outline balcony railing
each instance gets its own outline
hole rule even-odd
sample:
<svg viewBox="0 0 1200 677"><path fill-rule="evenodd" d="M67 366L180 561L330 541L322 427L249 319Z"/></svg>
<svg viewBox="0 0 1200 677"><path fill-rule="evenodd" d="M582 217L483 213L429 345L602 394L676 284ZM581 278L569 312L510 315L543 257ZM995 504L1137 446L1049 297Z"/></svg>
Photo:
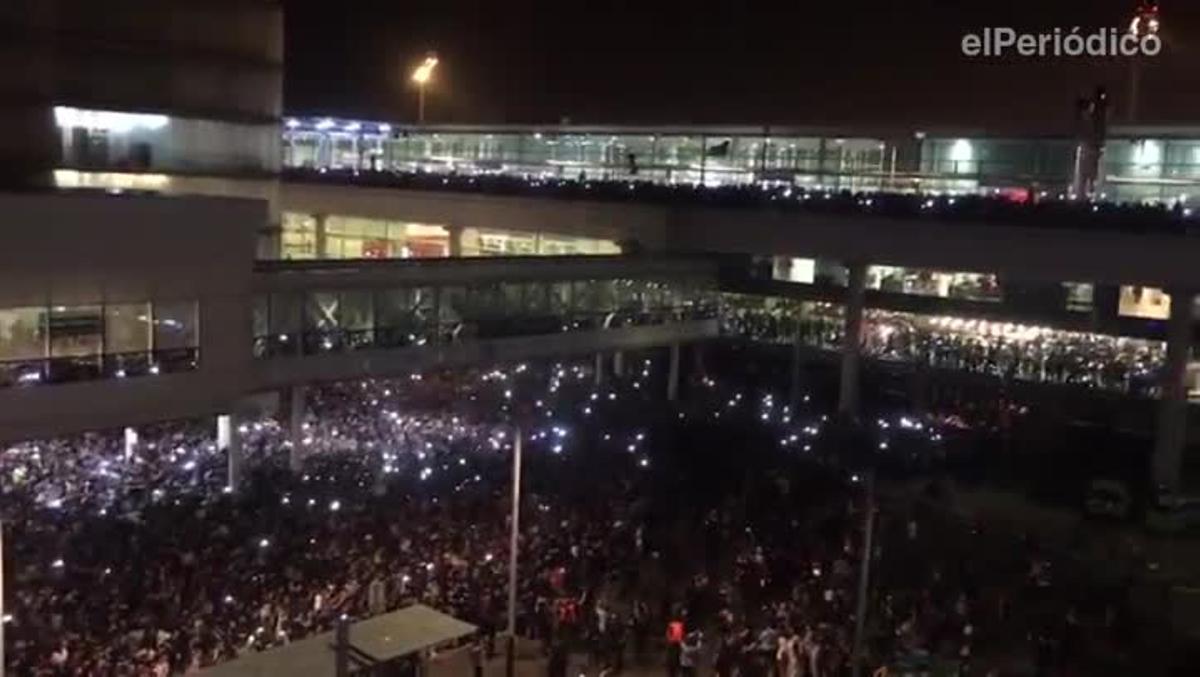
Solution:
<svg viewBox="0 0 1200 677"><path fill-rule="evenodd" d="M199 364L199 348L183 348L179 349L42 358L23 360L0 361L0 388L25 387L50 384L62 384L107 379L120 379L188 372L196 370Z"/></svg>
<svg viewBox="0 0 1200 677"><path fill-rule="evenodd" d="M462 343L467 341L544 335L578 331L591 331L634 326L647 326L717 318L717 306L702 303L649 309L602 312L549 313L514 316L483 317L451 321L415 321L405 325L351 329L333 328L259 335L254 338L253 355L259 359L347 352L368 349L385 349Z"/></svg>

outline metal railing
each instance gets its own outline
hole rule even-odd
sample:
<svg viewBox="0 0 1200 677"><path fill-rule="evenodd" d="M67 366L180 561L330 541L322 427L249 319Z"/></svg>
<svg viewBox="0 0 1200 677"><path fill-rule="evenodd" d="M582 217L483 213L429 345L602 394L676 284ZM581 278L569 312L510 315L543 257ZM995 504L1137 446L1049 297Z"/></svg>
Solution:
<svg viewBox="0 0 1200 677"><path fill-rule="evenodd" d="M629 309L600 312L541 313L522 315L501 315L438 321L417 319L401 326L386 326L356 329L333 328L259 335L254 338L253 355L260 359L348 352L367 349L385 349L462 343L467 341L545 335L579 331L591 331L636 326L648 326L717 318L716 306L697 304L633 310Z"/></svg>
<svg viewBox="0 0 1200 677"><path fill-rule="evenodd" d="M120 353L51 357L22 360L0 361L0 388L27 387L39 385L71 383L107 379L118 379L187 372L197 370L199 363L199 348L183 348Z"/></svg>

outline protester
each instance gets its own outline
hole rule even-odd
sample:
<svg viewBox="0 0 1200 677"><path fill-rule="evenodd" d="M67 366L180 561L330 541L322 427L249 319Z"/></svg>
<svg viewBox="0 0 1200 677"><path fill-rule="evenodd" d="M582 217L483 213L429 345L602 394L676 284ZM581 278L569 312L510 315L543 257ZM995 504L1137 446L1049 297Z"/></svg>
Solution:
<svg viewBox="0 0 1200 677"><path fill-rule="evenodd" d="M881 360L988 375L998 379L1062 384L1147 397L1157 394L1159 374L1165 360L1164 342L951 318L939 318L872 309L864 312L863 353ZM839 349L844 325L840 308L826 303L772 303L770 298L731 296L722 308L721 321L724 333L757 341L790 344L798 340L802 346L829 350Z"/></svg>
<svg viewBox="0 0 1200 677"><path fill-rule="evenodd" d="M7 668L20 676L178 674L331 629L339 617L365 618L419 601L488 629L506 626L509 473L514 423L521 423L526 455L516 616L518 632L545 641L552 675L565 675L570 653L590 648L595 668L615 672L665 643L667 674L693 674L714 665L719 675L842 675L851 660L864 485L839 464L820 409L790 410L769 393L749 395L734 385L698 377L677 409L644 383L663 376L650 364L598 389L586 367L553 365L415 375L407 379L313 386L303 411L302 439L290 440L277 420L248 421L241 427L249 476L236 492L227 491L224 458L208 428L196 422L145 427L130 451L119 433L15 444L0 453L7 589L5 628ZM1133 640L1095 633L1073 610L1097 595L1080 576L1061 574L1047 552L928 515L905 514L902 520L880 518L867 647L873 664L932 661L993 665L996 657L1049 655L1056 664L1085 665L1098 648ZM932 445L941 431L932 420L896 416L879 421L913 433ZM304 468L294 475L286 468L292 443L304 447ZM662 644L646 633L654 627L669 629Z"/></svg>

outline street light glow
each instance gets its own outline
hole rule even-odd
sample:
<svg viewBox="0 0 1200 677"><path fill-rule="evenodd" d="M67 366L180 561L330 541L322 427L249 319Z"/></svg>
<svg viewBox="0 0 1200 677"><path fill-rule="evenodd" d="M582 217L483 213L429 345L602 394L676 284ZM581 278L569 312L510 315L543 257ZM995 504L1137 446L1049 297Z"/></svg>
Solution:
<svg viewBox="0 0 1200 677"><path fill-rule="evenodd" d="M422 63L412 72L412 80L418 84L423 86L431 79L433 71L438 64L438 57L431 55L426 57Z"/></svg>
<svg viewBox="0 0 1200 677"><path fill-rule="evenodd" d="M1149 35L1155 35L1159 32L1160 24L1159 10L1156 2L1144 2L1139 4L1130 23L1129 30L1130 34L1142 37Z"/></svg>

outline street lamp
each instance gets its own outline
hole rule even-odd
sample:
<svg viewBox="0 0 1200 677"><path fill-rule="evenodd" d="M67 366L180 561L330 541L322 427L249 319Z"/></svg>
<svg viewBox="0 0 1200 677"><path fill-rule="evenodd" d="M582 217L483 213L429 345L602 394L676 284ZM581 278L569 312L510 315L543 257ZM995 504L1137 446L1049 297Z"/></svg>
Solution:
<svg viewBox="0 0 1200 677"><path fill-rule="evenodd" d="M522 447L522 427L516 424L513 428L513 457L511 487L512 495L510 529L508 597L507 604L507 648L505 662L505 677L513 677L515 673L517 604L518 566L520 518Z"/></svg>
<svg viewBox="0 0 1200 677"><path fill-rule="evenodd" d="M423 125L424 121L425 97L425 87L431 78L435 68L439 62L437 56L431 53L424 60L413 72L411 78L417 84L418 90L418 123Z"/></svg>
<svg viewBox="0 0 1200 677"><path fill-rule="evenodd" d="M1128 29L1128 34L1136 37L1140 40L1148 36L1158 34L1161 24L1158 5L1156 0L1139 0ZM1130 61L1130 90L1128 108L1128 122L1134 123L1138 116L1138 107L1140 95L1140 81L1141 61L1139 56L1134 55Z"/></svg>

